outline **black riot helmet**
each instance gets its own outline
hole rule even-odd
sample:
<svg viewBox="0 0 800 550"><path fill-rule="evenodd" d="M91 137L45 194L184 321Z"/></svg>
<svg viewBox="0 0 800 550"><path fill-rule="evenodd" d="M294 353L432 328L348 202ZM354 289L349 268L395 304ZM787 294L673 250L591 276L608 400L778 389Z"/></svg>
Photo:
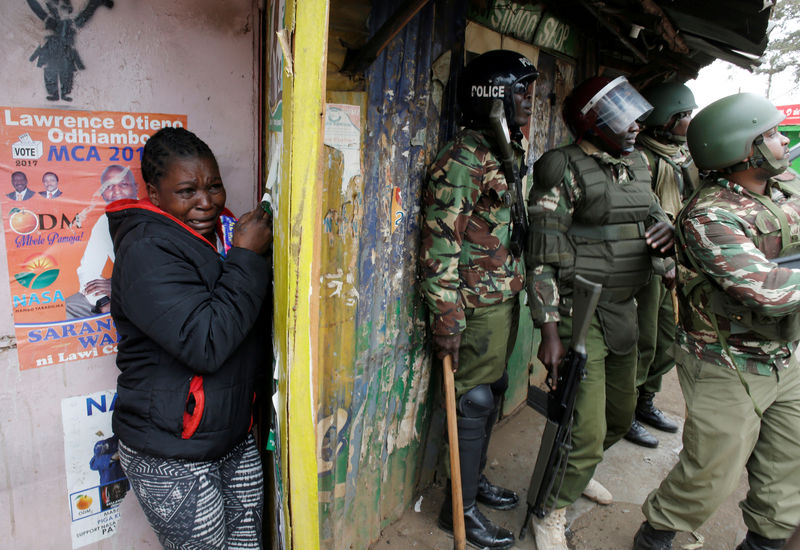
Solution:
<svg viewBox="0 0 800 550"><path fill-rule="evenodd" d="M468 63L460 77L457 92L462 115L462 123L469 128L483 128L488 126L489 115L492 103L496 99L502 99L507 123L514 134L519 133L519 128L514 125L514 114L513 95L515 86L519 84L527 88L528 84L536 79L539 73L531 61L519 53L507 50L493 50L480 55Z"/></svg>

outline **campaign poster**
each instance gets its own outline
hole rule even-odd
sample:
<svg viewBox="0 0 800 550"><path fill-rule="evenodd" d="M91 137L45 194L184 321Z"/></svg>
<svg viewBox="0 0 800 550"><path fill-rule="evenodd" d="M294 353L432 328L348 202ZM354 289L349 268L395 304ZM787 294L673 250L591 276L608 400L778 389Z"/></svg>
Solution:
<svg viewBox="0 0 800 550"><path fill-rule="evenodd" d="M66 478L71 521L70 526L73 549L114 535L119 519L119 505L130 488L119 461L118 440L111 430L111 419L116 395L115 391L104 391L87 395L62 399L61 405L64 434Z"/></svg>
<svg viewBox="0 0 800 550"><path fill-rule="evenodd" d="M164 126L186 126L186 115L5 107L0 107L0 202L6 247L19 363L21 370L115 354L118 336L109 312L114 253L105 212L106 205L116 200L142 198L145 191L140 169L140 160L144 145L149 136Z"/></svg>

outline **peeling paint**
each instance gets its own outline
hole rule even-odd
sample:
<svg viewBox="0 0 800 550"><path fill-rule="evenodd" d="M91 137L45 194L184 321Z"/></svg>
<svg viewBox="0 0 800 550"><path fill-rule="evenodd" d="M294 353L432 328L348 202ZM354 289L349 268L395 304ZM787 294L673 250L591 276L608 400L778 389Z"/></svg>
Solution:
<svg viewBox="0 0 800 550"><path fill-rule="evenodd" d="M347 195L357 193L359 202L350 208L339 192L345 157L331 150L324 159L326 192L322 200L322 238L320 290L320 351L318 421L317 430L321 465L319 475L321 549L366 548L376 539L387 522L397 518L413 498L431 413L430 362L426 340L426 312L417 289L417 251L419 244L419 198L427 167L440 145L440 114L433 104L431 62L462 35L466 8L458 3L430 3L398 35L366 71L361 117L363 178L347 187ZM374 2L369 24L373 33L396 8L392 3ZM354 92L329 92L327 100L339 104L357 104ZM350 308L341 304L351 287L359 295Z"/></svg>
<svg viewBox="0 0 800 550"><path fill-rule="evenodd" d="M0 338L0 351L5 351L17 348L17 343L15 335L2 335Z"/></svg>

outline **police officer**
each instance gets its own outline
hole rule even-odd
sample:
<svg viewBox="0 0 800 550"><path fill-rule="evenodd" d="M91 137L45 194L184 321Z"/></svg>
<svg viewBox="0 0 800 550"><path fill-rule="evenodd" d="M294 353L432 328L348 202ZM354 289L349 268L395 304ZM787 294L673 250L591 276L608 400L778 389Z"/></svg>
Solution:
<svg viewBox="0 0 800 550"><path fill-rule="evenodd" d="M740 505L748 532L738 550L778 550L800 522L800 370L793 352L800 337L800 270L778 266L772 259L798 251L800 240L800 194L772 178L788 168L788 140L775 128L785 117L765 97L744 93L722 98L698 112L687 133L689 148L699 169L710 171L677 218L679 322L674 353L687 411L679 461L656 490L649 495L642 507L646 519L634 538L635 550L671 549L675 531L696 530L738 486L743 467L748 471L749 491Z"/></svg>
<svg viewBox="0 0 800 550"><path fill-rule="evenodd" d="M519 310L518 294L523 287L524 273L521 252L510 245L514 226L524 221L512 218L512 204L518 195L513 182L504 172L498 159L496 139L489 130L489 113L493 100L500 98L518 162L523 158L520 127L528 123L531 112L532 84L538 74L534 65L524 56L510 51L496 50L480 55L468 64L459 80L457 91L464 127L440 152L430 168L428 181L422 196L423 217L421 255L422 292L430 310L434 351L439 359L451 354L455 371L458 434L466 539L475 546L494 549L509 548L515 541L511 532L494 524L481 513L475 502L504 511L518 505L518 496L512 491L493 485L483 474L490 437L508 381L506 365L516 339ZM441 528L452 532L452 514L449 490L438 521Z"/></svg>
<svg viewBox="0 0 800 550"><path fill-rule="evenodd" d="M645 155L651 175L652 187L666 213L673 221L681 206L698 184L698 172L686 145L686 134L693 110L697 107L691 90L682 83L670 82L651 86L641 93L653 107L653 111L642 121L645 129L637 136L637 146ZM625 439L642 446L654 448L659 442L641 423L672 434L677 431L678 425L653 404L654 396L661 388L662 378L674 365L670 350L674 341L675 321L671 292L675 279L675 264L673 258L664 260L662 269L636 295L639 329L637 375L636 381L638 396L634 419Z"/></svg>
<svg viewBox="0 0 800 550"><path fill-rule="evenodd" d="M548 504L555 509L542 520L534 518L533 527L538 550L565 550L566 507L583 495L605 505L613 501L610 493L591 477L606 448L623 437L630 427L636 402L635 376L637 335L635 293L650 280L652 270L651 255L668 253L672 248L672 227L651 190L650 177L643 155L634 148L639 127L636 121L652 108L623 76L613 80L596 76L577 86L565 101L563 116L577 142L548 152L534 165L534 182L528 205L530 227L526 257L528 293L534 325L540 327L542 339L537 355L548 370L551 386L558 377L557 372L571 334L572 281L577 274L604 286L587 338L587 375L579 385L572 428L572 446L560 491Z"/></svg>

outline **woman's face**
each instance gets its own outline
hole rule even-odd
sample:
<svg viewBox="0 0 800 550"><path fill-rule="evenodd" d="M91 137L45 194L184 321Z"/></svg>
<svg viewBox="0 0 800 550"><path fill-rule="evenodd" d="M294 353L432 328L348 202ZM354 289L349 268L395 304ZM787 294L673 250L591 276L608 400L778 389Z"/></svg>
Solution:
<svg viewBox="0 0 800 550"><path fill-rule="evenodd" d="M152 203L196 231L213 243L217 221L225 205L226 194L220 174L215 160L200 157L170 159L167 170L157 186L151 184L147 185L149 198Z"/></svg>

